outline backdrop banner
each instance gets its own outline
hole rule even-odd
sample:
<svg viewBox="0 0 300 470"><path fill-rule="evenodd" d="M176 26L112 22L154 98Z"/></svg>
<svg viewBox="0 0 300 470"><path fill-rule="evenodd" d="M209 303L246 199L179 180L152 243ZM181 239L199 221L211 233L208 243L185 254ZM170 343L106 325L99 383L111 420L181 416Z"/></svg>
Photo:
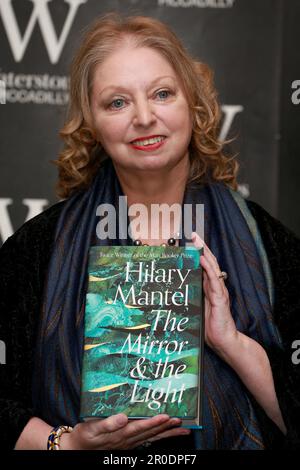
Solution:
<svg viewBox="0 0 300 470"><path fill-rule="evenodd" d="M273 215L284 221L291 229L300 234L300 217L290 210L299 200L299 160L291 157L280 139L282 131L285 138L296 140L296 133L289 134L289 119L293 119L293 129L300 125L300 106L291 102L291 82L300 78L300 69L297 75L292 63L295 59L290 46L297 44L295 18L299 18L300 2L275 0L101 0L0 0L0 244L27 220L57 201L54 190L57 172L56 167L51 163L57 156L62 144L57 134L64 121L69 89L68 72L71 58L79 43L82 31L96 17L115 10L124 14L140 14L157 18L171 26L193 56L208 63L214 71L216 84L223 113L221 132L221 138L237 137L230 150L238 153L241 166L239 192L260 204ZM299 151L299 146L289 143L294 152ZM285 121L281 119L282 111L286 111ZM294 199L286 200L285 193Z"/></svg>

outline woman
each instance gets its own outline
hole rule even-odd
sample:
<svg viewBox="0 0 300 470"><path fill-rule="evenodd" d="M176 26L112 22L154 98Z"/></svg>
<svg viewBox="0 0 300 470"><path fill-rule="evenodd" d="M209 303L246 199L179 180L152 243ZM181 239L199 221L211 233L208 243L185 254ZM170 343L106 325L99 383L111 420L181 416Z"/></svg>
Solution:
<svg viewBox="0 0 300 470"><path fill-rule="evenodd" d="M299 241L286 229L256 204L244 201L236 191L237 162L225 157L217 137L220 113L208 68L190 57L173 33L157 20L141 17L125 19L109 16L96 21L86 34L72 65L70 107L68 119L61 133L66 145L57 162L59 169L59 195L66 198L26 224L3 245L1 252L1 276L3 280L1 302L3 315L1 335L11 356L3 376L4 386L1 395L1 414L7 430L6 440L17 449L44 449L52 428L60 425L73 426L73 430L64 428L53 432L61 449L131 449L150 442L155 448L180 445L204 449L254 449L296 447L299 443L299 430L296 424L299 374L291 362L289 347L296 336L297 278L293 288L286 284L284 292L280 283L290 275L296 276L300 251ZM131 421L123 414L79 424L79 405L87 258L90 245L98 244L167 243L177 231L180 221L174 216L169 234L162 236L162 228L150 213L153 204L176 205L204 203L205 207L205 243L195 231L191 236L196 247L205 246L201 262L204 271L205 327L204 430L192 433L180 427L180 420L161 415L143 421ZM150 210L141 224L158 228L159 236L154 240L148 230L137 243L138 232L125 239L119 236L101 240L96 236L97 208L102 203L118 205L118 198L126 195L129 208L138 202ZM24 374L24 369L35 371L31 388L31 374ZM188 241L184 238L176 242L183 245ZM289 393L288 400L284 395L285 387ZM283 263L281 251L287 256Z"/></svg>

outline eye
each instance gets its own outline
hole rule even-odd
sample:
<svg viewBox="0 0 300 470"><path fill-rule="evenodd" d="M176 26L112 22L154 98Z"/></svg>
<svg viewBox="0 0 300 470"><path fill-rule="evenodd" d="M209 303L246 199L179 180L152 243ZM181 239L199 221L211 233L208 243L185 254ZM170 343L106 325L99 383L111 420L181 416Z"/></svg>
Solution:
<svg viewBox="0 0 300 470"><path fill-rule="evenodd" d="M115 109L119 109L123 108L125 104L125 100L121 98L118 98L112 101L112 102L109 106L110 108Z"/></svg>
<svg viewBox="0 0 300 470"><path fill-rule="evenodd" d="M170 95L171 94L169 90L161 90L157 92L156 95L160 100L164 100L168 98Z"/></svg>

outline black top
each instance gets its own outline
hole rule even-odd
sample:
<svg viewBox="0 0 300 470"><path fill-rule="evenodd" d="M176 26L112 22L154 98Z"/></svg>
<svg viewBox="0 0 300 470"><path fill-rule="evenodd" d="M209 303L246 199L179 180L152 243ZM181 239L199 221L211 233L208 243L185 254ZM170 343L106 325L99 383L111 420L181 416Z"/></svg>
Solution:
<svg viewBox="0 0 300 470"><path fill-rule="evenodd" d="M35 415L31 398L34 351L38 320L42 302L44 281L51 253L56 225L64 203L59 202L26 223L7 240L0 250L0 339L6 344L6 365L0 366L0 413L1 433L0 446L4 449L13 448L22 430L30 418ZM282 338L284 351L274 348L266 350L271 364L277 397L288 432L286 438L251 396L262 430L266 448L277 449L300 449L300 365L293 364L291 357L293 352L292 343L300 337L300 240L289 230L256 203L247 200L248 206L258 225L270 263L275 289L274 318ZM155 443L155 448L167 449L172 448L184 449L193 445L191 436L165 439Z"/></svg>

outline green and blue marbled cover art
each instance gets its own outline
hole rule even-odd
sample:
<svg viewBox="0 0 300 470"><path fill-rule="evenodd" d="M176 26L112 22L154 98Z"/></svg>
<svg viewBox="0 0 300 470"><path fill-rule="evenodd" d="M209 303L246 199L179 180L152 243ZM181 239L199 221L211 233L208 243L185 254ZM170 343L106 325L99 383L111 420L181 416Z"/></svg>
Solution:
<svg viewBox="0 0 300 470"><path fill-rule="evenodd" d="M163 413L184 418L193 419L199 415L199 383L202 346L202 304L200 256L201 252L193 247L130 246L104 247L97 246L90 249L88 273L89 278L85 314L85 331L83 361L81 399L81 417L105 417L122 412L132 418L148 417Z"/></svg>

